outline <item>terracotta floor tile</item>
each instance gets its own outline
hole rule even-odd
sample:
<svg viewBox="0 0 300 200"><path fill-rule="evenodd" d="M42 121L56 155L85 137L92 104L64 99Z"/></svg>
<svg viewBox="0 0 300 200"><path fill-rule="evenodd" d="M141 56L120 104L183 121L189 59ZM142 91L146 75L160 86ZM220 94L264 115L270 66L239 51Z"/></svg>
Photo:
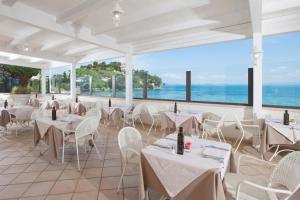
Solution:
<svg viewBox="0 0 300 200"><path fill-rule="evenodd" d="M69 170L65 169L62 173L60 177L59 176L59 180L72 179L76 179L80 177L81 175L81 173L76 170L72 169L74 170Z"/></svg>
<svg viewBox="0 0 300 200"><path fill-rule="evenodd" d="M53 182L45 182L33 183L27 190L23 195L24 197L33 196L45 195L48 194L48 193L51 189L55 182L51 181Z"/></svg>
<svg viewBox="0 0 300 200"><path fill-rule="evenodd" d="M62 173L62 170L58 170L60 171L44 171L39 175L35 181L35 182L48 181L53 181L57 180Z"/></svg>
<svg viewBox="0 0 300 200"><path fill-rule="evenodd" d="M57 181L50 192L50 194L55 194L70 193L74 192L78 180L59 180L61 181Z"/></svg>
<svg viewBox="0 0 300 200"><path fill-rule="evenodd" d="M84 169L82 173L82 176L80 177L85 178L92 178L101 177L102 169L103 168L86 168L88 169Z"/></svg>
<svg viewBox="0 0 300 200"><path fill-rule="evenodd" d="M27 172L31 172L42 171L47 168L47 166L50 164L46 163L33 163L24 171Z"/></svg>
<svg viewBox="0 0 300 200"><path fill-rule="evenodd" d="M118 193L117 194L116 190L101 190L98 195L98 200L123 200L123 191L121 191ZM132 200L134 200L133 198Z"/></svg>
<svg viewBox="0 0 300 200"><path fill-rule="evenodd" d="M97 200L98 198L98 191L90 191L88 192L74 193L72 199L73 200Z"/></svg>
<svg viewBox="0 0 300 200"><path fill-rule="evenodd" d="M20 164L16 165L11 165L9 168L2 172L2 174L15 173L19 173L24 171L29 165L30 164Z"/></svg>
<svg viewBox="0 0 300 200"><path fill-rule="evenodd" d="M121 176L121 167L105 167L104 169L103 167L102 173L102 177L118 176Z"/></svg>
<svg viewBox="0 0 300 200"><path fill-rule="evenodd" d="M139 193L138 188L126 188L128 189L124 189L124 200L138 200L139 198Z"/></svg>
<svg viewBox="0 0 300 200"><path fill-rule="evenodd" d="M22 195L25 191L30 185L31 184L17 184L15 185L9 185L0 192L0 199L4 199L17 198L21 197Z"/></svg>
<svg viewBox="0 0 300 200"><path fill-rule="evenodd" d="M8 184L20 174L16 173L14 174L1 174L0 177L0 185L6 185Z"/></svg>
<svg viewBox="0 0 300 200"><path fill-rule="evenodd" d="M15 179L11 182L12 184L23 183L28 183L32 182L39 176L40 172L31 172L27 173L22 173Z"/></svg>
<svg viewBox="0 0 300 200"><path fill-rule="evenodd" d="M75 192L79 192L94 191L96 190L97 191L99 190L100 182L100 178L95 178L87 179L83 178L85 179L79 179Z"/></svg>
<svg viewBox="0 0 300 200"><path fill-rule="evenodd" d="M117 188L119 183L120 177L105 177L101 179L100 188L100 190L115 189ZM122 185L121 186L122 188Z"/></svg>
<svg viewBox="0 0 300 200"><path fill-rule="evenodd" d="M48 195L46 198L46 200L71 200L72 198L73 193L68 193L66 194L62 194L52 195Z"/></svg>

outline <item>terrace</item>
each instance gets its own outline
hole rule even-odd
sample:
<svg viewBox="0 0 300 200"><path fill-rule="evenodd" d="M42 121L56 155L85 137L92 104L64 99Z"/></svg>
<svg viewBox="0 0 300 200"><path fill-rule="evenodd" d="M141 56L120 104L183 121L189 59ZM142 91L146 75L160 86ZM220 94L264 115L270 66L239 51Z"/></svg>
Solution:
<svg viewBox="0 0 300 200"><path fill-rule="evenodd" d="M0 199L157 199L272 199L265 191L279 199L300 199L299 172L295 171L299 165L299 150L300 130L296 121L300 119L299 102L299 87L292 88L292 93L279 93L288 89L276 89L277 93L270 93L266 102L264 83L266 77L263 70L266 65L264 57L276 57L264 43L267 39L293 33L296 39L300 28L300 0L279 1L237 0L166 0L162 1L146 0L47 0L0 0L0 41L1 85L0 103L1 107L0 168ZM174 53L178 56L219 44L232 44L233 48L223 48L220 54L206 49L200 52L208 52L216 61L221 53L225 62L230 50L234 58L246 52L245 61L241 66L224 68L222 76L216 74L209 78L230 80L234 70L244 73L243 88L234 88L239 98L228 96L228 86L195 85L193 81L203 78L209 66L198 71L185 67L180 68L159 52ZM174 66L166 69L168 77L172 76L174 82L185 84L168 87L163 78L151 71L152 65L146 69L138 68L136 61L139 56L150 56L159 54L158 58L170 62ZM26 69L14 77L17 67L36 68L25 82L37 90L26 96L4 92L17 83L25 84L22 75L29 73ZM273 169L270 165L287 165L286 170L280 168L275 174L285 173L286 177L277 177L280 187L255 180L259 178L268 181ZM186 142L191 141L191 148L187 145L183 156L176 154L177 148L175 134L182 127ZM237 185L246 179L263 186L242 186L239 194ZM283 41L280 47L294 55L297 49ZM271 63L280 74L279 78L284 79L284 67L279 63ZM289 125L282 125L283 113L289 109ZM137 153L124 153L125 143L132 146ZM213 95L208 98L200 93L206 90ZM245 155L255 157L256 161L245 159ZM57 120L51 120L55 108ZM234 41L244 45L240 50ZM297 55L292 65L299 64ZM291 72L297 77L297 69ZM240 165L238 174L234 168ZM82 142L79 137L86 133ZM285 101L280 99L285 94ZM122 134L129 136L122 139ZM133 156L135 163L130 163ZM181 74L171 74L175 71Z"/></svg>

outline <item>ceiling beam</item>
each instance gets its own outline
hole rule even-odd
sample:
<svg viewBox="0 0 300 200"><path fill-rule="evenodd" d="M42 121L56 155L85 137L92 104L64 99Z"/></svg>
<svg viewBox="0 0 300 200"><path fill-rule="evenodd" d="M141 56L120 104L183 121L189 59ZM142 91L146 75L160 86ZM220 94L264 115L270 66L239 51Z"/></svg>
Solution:
<svg viewBox="0 0 300 200"><path fill-rule="evenodd" d="M152 12L145 12L149 8L145 7L143 8L145 9L135 10L135 12L130 13L126 13L127 16L126 21L122 19L122 21L119 27L115 27L113 24L109 24L96 27L93 30L93 35L97 35L116 30L121 30L128 27L129 26L137 27L138 24L142 24L144 22L151 21L152 17L154 19L158 19L166 15L169 15L173 13L176 14L177 11L201 6L208 4L210 2L207 0L188 0L182 1L174 0L174 2L171 6L169 1L155 1L151 4ZM126 1L124 1L125 5Z"/></svg>
<svg viewBox="0 0 300 200"><path fill-rule="evenodd" d="M57 40L54 42L43 45L40 49L40 51L45 51L61 46L74 41L74 39L72 38L64 38L66 39L58 40Z"/></svg>
<svg viewBox="0 0 300 200"><path fill-rule="evenodd" d="M110 0L87 0L82 3L71 8L67 10L56 18L57 23L58 23L62 24L67 22L68 21L73 21L73 22L82 18L86 16L93 10L97 8L98 9L100 4L103 6L104 3L113 2Z"/></svg>
<svg viewBox="0 0 300 200"><path fill-rule="evenodd" d="M0 5L0 16L3 16L19 22L23 23L42 29L60 34L92 44L105 48L121 52L128 52L128 46L117 44L115 40L109 37L105 36L98 36L96 37L91 34L91 30L83 26L77 34L73 26L69 24L65 24L63 25L56 23L56 17L31 7L25 5L21 3L19 3L12 7Z"/></svg>
<svg viewBox="0 0 300 200"><path fill-rule="evenodd" d="M23 43L27 41L31 38L35 37L36 36L40 33L43 32L39 29L33 29L31 30L23 33L22 36L19 36L13 39L9 44L9 46L15 46L21 43Z"/></svg>
<svg viewBox="0 0 300 200"><path fill-rule="evenodd" d="M86 45L88 46L83 46L78 48L72 49L67 50L64 54L65 55L71 55L86 51L92 50L94 49L98 49L98 47L93 45Z"/></svg>
<svg viewBox="0 0 300 200"><path fill-rule="evenodd" d="M249 5L251 20L252 28L252 32L255 33L262 33L262 1L260 0L249 0Z"/></svg>
<svg viewBox="0 0 300 200"><path fill-rule="evenodd" d="M10 7L14 5L18 0L2 0L2 4L7 5L5 6L10 6Z"/></svg>
<svg viewBox="0 0 300 200"><path fill-rule="evenodd" d="M18 54L19 55L31 57L45 59L45 60L58 61L67 63L71 63L74 61L74 57L67 56L63 56L47 52L33 51L26 51L11 47L5 46L7 47L1 46L0 47L0 51L14 54Z"/></svg>

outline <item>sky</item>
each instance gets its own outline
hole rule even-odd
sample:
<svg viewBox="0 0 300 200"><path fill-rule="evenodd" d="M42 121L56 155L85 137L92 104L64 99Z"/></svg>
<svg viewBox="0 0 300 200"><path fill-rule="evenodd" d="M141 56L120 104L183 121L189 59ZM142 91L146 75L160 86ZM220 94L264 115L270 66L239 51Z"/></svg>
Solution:
<svg viewBox="0 0 300 200"><path fill-rule="evenodd" d="M161 77L164 83L169 84L185 84L185 71L191 70L192 74L192 85L207 84L247 84L247 69L252 66L252 39L246 39L221 43L197 46L193 47L176 49L152 53L137 55L133 57L134 68L147 70L151 74L155 74ZM263 37L263 84L300 84L300 32L270 36ZM56 69L60 73L65 70L69 70L69 66L64 68ZM107 62L122 60L121 58L106 60Z"/></svg>
<svg viewBox="0 0 300 200"><path fill-rule="evenodd" d="M194 47L171 50L134 56L134 64L137 69L146 69L149 73L159 75L166 84L185 84L185 70L192 70L192 84L247 84L247 69L252 66L252 39L245 40L239 40L222 43L198 46ZM300 32L264 37L263 42L263 74L264 84L300 84Z"/></svg>

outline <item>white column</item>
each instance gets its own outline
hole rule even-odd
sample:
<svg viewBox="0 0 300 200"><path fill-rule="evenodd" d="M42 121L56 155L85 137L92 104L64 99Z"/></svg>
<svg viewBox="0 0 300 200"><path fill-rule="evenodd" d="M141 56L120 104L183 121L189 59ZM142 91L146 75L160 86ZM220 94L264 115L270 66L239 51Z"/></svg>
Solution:
<svg viewBox="0 0 300 200"><path fill-rule="evenodd" d="M52 81L51 83L52 78L51 80L52 76L52 72L51 67L48 68L49 74L49 93L53 92L52 91L52 83L51 85Z"/></svg>
<svg viewBox="0 0 300 200"><path fill-rule="evenodd" d="M253 33L253 81L254 82L253 87L253 113L260 117L262 116L262 61L263 57L262 42L262 34L260 33Z"/></svg>
<svg viewBox="0 0 300 200"><path fill-rule="evenodd" d="M76 98L76 63L72 63L71 67L70 82L70 89L71 97L74 101Z"/></svg>
<svg viewBox="0 0 300 200"><path fill-rule="evenodd" d="M125 83L126 97L126 105L132 105L133 93L133 86L132 81L133 83L132 74L133 67L132 64L132 55L131 53L127 53L126 56L126 70L125 77L126 85Z"/></svg>
<svg viewBox="0 0 300 200"><path fill-rule="evenodd" d="M41 70L41 90L42 96L45 96L46 94L46 71L43 67Z"/></svg>

